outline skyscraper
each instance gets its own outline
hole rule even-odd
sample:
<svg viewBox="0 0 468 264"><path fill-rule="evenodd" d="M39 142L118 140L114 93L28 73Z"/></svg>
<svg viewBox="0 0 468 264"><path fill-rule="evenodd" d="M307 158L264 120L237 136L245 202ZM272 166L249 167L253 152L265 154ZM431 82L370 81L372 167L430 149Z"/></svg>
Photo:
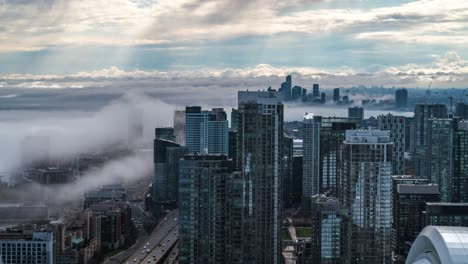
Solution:
<svg viewBox="0 0 468 264"><path fill-rule="evenodd" d="M179 163L179 161L188 151L188 149L179 145L174 142L162 139L154 139L154 166L153 189L152 197L155 204L155 210L153 213L158 216L164 215L166 209L172 209L176 207L178 196Z"/></svg>
<svg viewBox="0 0 468 264"><path fill-rule="evenodd" d="M320 97L319 84L313 84L313 89L312 96L315 97Z"/></svg>
<svg viewBox="0 0 468 264"><path fill-rule="evenodd" d="M348 108L348 117L351 118L359 118L360 120L364 119L364 108L355 106L356 107L352 107Z"/></svg>
<svg viewBox="0 0 468 264"><path fill-rule="evenodd" d="M405 148L405 139L406 129L405 124L406 120L404 116L395 116L391 114L378 116L378 129L383 130L388 130L390 133L390 139L393 144L393 162L392 160L393 168L393 175L404 175L405 171L405 162L404 158Z"/></svg>
<svg viewBox="0 0 468 264"><path fill-rule="evenodd" d="M291 100L292 84L292 79L291 75L289 75L286 77L286 81L282 83L281 87L281 91L283 94L283 98L286 102L287 101Z"/></svg>
<svg viewBox="0 0 468 264"><path fill-rule="evenodd" d="M170 127L164 127L162 128L155 128L155 138L158 139L165 139L171 141L175 141L176 137L174 132L174 128Z"/></svg>
<svg viewBox="0 0 468 264"><path fill-rule="evenodd" d="M317 195L312 198L312 218L311 241L312 248L310 257L313 263L319 263L336 264L347 263L346 252L348 245L346 245L347 239L347 229L349 218L348 209L344 206L335 198L322 195Z"/></svg>
<svg viewBox="0 0 468 264"><path fill-rule="evenodd" d="M337 88L333 89L333 99L335 102L340 100L340 88Z"/></svg>
<svg viewBox="0 0 468 264"><path fill-rule="evenodd" d="M417 104L415 107L415 113L413 122L414 128L412 152L415 174L421 177L430 179L431 168L431 156L430 152L431 146L431 118L447 118L447 107L443 104Z"/></svg>
<svg viewBox="0 0 468 264"><path fill-rule="evenodd" d="M283 103L275 96L275 92L269 91L250 92L240 91L239 95L238 134L238 151L237 166L242 171L245 183L247 212L245 218L244 263L271 263L276 264L281 262L281 236L282 208L281 204L282 198L282 186L281 177L283 150Z"/></svg>
<svg viewBox="0 0 468 264"><path fill-rule="evenodd" d="M347 256L351 263L391 263L392 196L391 192L392 158L392 145L388 131L372 130L347 130L343 148L342 175L342 180L341 202L350 209L351 224L348 244L351 245Z"/></svg>
<svg viewBox="0 0 468 264"><path fill-rule="evenodd" d="M325 193L327 192L336 197L340 188L339 186L341 177L340 175L341 171L339 168L342 158L340 153L345 137L346 130L360 129L360 118L330 117L322 117L320 120L320 162L319 160L320 168L320 193Z"/></svg>
<svg viewBox="0 0 468 264"><path fill-rule="evenodd" d="M228 123L226 114L222 108L215 108L210 111L202 111L200 106L192 106L190 107L186 107L185 116L185 130L186 146L192 154L198 153L201 154L219 154L228 155Z"/></svg>
<svg viewBox="0 0 468 264"><path fill-rule="evenodd" d="M431 159L429 160L431 168L430 174L431 176L431 182L438 184L440 187L442 202L468 202L468 179L467 175L468 171L468 123L457 118L452 119L431 119L431 134L430 151Z"/></svg>
<svg viewBox="0 0 468 264"><path fill-rule="evenodd" d="M302 98L302 89L303 91L302 87L298 86L294 86L292 89L292 94L291 99L293 100L297 100Z"/></svg>
<svg viewBox="0 0 468 264"><path fill-rule="evenodd" d="M460 102L456 104L455 108L455 112L456 116L461 118L465 120L468 120L468 104L467 104L464 102Z"/></svg>
<svg viewBox="0 0 468 264"><path fill-rule="evenodd" d="M302 193L305 198L309 198L319 193L320 189L320 136L321 116L315 116L309 112L304 115L303 126L303 189ZM306 202L309 199L305 199Z"/></svg>
<svg viewBox="0 0 468 264"><path fill-rule="evenodd" d="M408 97L408 93L406 89L399 89L395 91L395 106L398 108L406 108L407 106Z"/></svg>
<svg viewBox="0 0 468 264"><path fill-rule="evenodd" d="M424 212L426 209L426 202L435 202L439 201L440 197L439 189L438 185L430 184L428 179L419 179L415 176L401 175L397 175L392 178L393 184L393 226L392 230L393 234L393 238L392 245L397 263L404 263L405 253L410 244L414 241L424 226Z"/></svg>
<svg viewBox="0 0 468 264"><path fill-rule="evenodd" d="M240 173L233 173L233 165L232 160L227 160L226 156L218 155L200 156L186 156L180 163L179 197L180 202L179 211L179 259L181 264L212 263L242 263L242 229L243 201L242 190L243 182Z"/></svg>

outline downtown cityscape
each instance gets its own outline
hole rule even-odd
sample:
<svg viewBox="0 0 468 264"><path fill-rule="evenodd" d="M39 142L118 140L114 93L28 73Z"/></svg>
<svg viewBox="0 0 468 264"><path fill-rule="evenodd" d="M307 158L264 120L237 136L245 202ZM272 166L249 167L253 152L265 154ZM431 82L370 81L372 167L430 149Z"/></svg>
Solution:
<svg viewBox="0 0 468 264"><path fill-rule="evenodd" d="M0 264L375 264L468 264L468 58L468 2L457 0L293 0L289 1L267 0L0 0Z"/></svg>

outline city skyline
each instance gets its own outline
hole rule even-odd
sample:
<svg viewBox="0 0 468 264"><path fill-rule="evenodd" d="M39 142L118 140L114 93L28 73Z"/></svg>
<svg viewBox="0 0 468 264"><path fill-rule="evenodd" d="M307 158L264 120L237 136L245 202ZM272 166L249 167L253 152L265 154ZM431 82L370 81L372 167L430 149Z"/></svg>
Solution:
<svg viewBox="0 0 468 264"><path fill-rule="evenodd" d="M92 79L101 78L152 78L179 77L191 80L195 77L220 78L254 78L286 75L290 73L320 81L326 86L371 85L389 85L413 87L426 87L431 79L435 77L434 87L463 87L468 75L467 66L468 52L464 48L468 42L466 27L468 4L462 1L420 0L367 1L305 0L283 2L258 0L241 3L229 0L198 1L194 0L166 1L140 0L78 1L47 0L35 1L5 1L0 2L0 15L3 33L0 37L0 79L7 80L50 78L54 75ZM57 81L35 86L45 88L78 87L82 84L61 84Z"/></svg>

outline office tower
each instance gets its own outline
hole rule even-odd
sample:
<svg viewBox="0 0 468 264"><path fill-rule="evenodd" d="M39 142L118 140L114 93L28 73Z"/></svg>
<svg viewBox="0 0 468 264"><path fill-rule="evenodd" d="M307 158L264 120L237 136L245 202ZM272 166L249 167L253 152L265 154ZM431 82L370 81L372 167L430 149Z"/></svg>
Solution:
<svg viewBox="0 0 468 264"><path fill-rule="evenodd" d="M392 175L404 175L405 171L405 161L404 157L405 151L405 144L406 126L405 124L406 120L404 116L395 116L391 114L378 116L378 130L388 130L390 133L390 139L393 144L393 160L392 162L393 166Z"/></svg>
<svg viewBox="0 0 468 264"><path fill-rule="evenodd" d="M345 95L344 97L343 95L343 103L346 104L350 104L349 96Z"/></svg>
<svg viewBox="0 0 468 264"><path fill-rule="evenodd" d="M461 118L465 120L468 120L468 104L467 104L464 102L460 102L456 104L455 111L456 116Z"/></svg>
<svg viewBox="0 0 468 264"><path fill-rule="evenodd" d="M468 258L468 228L464 227L442 226L429 226L424 228L412 246L407 259L406 264L418 264L425 263L429 264L446 263L465 263Z"/></svg>
<svg viewBox="0 0 468 264"><path fill-rule="evenodd" d="M304 88L302 90L302 101L307 101L307 90L308 89Z"/></svg>
<svg viewBox="0 0 468 264"><path fill-rule="evenodd" d="M0 232L0 263L10 264L11 263L23 263L46 264L54 264L54 256L53 233L48 231L22 230L10 230L12 229Z"/></svg>
<svg viewBox="0 0 468 264"><path fill-rule="evenodd" d="M295 100L297 100L302 98L302 89L303 91L302 87L298 86L294 86L292 89L292 98L290 99Z"/></svg>
<svg viewBox="0 0 468 264"><path fill-rule="evenodd" d="M351 224L349 237L351 241L346 242L351 246L348 252L348 258L353 263L391 263L391 258L392 196L391 190L392 186L392 145L388 131L372 130L347 130L343 150L343 159L341 163L342 177L341 175L342 189L340 196L341 202L350 209Z"/></svg>
<svg viewBox="0 0 468 264"><path fill-rule="evenodd" d="M269 91L250 92L240 91L239 95L238 134L238 150L237 167L242 171L245 181L247 211L245 224L244 263L268 263L277 264L281 262L281 236L282 208L281 204L282 198L282 187L281 177L283 150L283 105L273 92Z"/></svg>
<svg viewBox="0 0 468 264"><path fill-rule="evenodd" d="M289 75L286 77L286 81L281 84L281 89L280 89L283 95L283 99L286 101L290 101L291 99L292 81L291 75Z"/></svg>
<svg viewBox="0 0 468 264"><path fill-rule="evenodd" d="M241 263L242 257L242 229L243 203L242 189L243 183L240 173L233 173L233 163L225 156L212 155L208 156L186 156L180 163L180 178L179 187L180 191L179 222L179 260L181 264L190 263Z"/></svg>
<svg viewBox="0 0 468 264"><path fill-rule="evenodd" d="M191 154L199 153L200 154L219 154L228 155L228 123L226 114L222 108L215 108L210 111L202 111L200 106L186 107L185 131L186 145Z"/></svg>
<svg viewBox="0 0 468 264"><path fill-rule="evenodd" d="M233 131L237 131L237 111L238 113L237 109L233 108L232 107L231 114L231 123L230 130Z"/></svg>
<svg viewBox="0 0 468 264"><path fill-rule="evenodd" d="M313 84L313 89L312 96L315 97L320 97L319 84Z"/></svg>
<svg viewBox="0 0 468 264"><path fill-rule="evenodd" d="M319 263L336 264L347 263L346 254L346 250L349 246L345 244L347 241L347 228L349 219L348 208L343 205L335 198L322 195L318 195L312 198L312 220L311 239L312 243L311 256L312 263Z"/></svg>
<svg viewBox="0 0 468 264"><path fill-rule="evenodd" d="M176 137L175 142L181 146L185 146L185 111L181 110L177 110L175 111L174 112L174 117L173 124L175 136Z"/></svg>
<svg viewBox="0 0 468 264"><path fill-rule="evenodd" d="M419 233L423 229L424 217L423 213L426 209L426 202L435 202L439 201L440 197L439 189L438 185L430 184L428 179L419 179L415 176L401 175L397 175L392 178L393 184L393 237L392 245L395 257L398 261L397 263L404 263L404 259L410 245L415 240Z"/></svg>
<svg viewBox="0 0 468 264"><path fill-rule="evenodd" d="M431 182L439 184L441 193L441 202L468 202L468 177L466 176L468 172L468 127L466 122L456 119L431 119L431 132L430 151L431 159L428 161L431 165Z"/></svg>
<svg viewBox="0 0 468 264"><path fill-rule="evenodd" d="M360 118L330 117L322 117L320 120L320 162L319 160L320 168L320 193L329 193L334 196L338 195L341 170L340 172L339 166L342 158L340 154L341 148L345 139L345 134L346 130L351 130L360 128Z"/></svg>
<svg viewBox="0 0 468 264"><path fill-rule="evenodd" d="M285 136L283 138L283 167L282 171L283 189L283 208L289 208L292 206L293 190L292 191L293 185L293 180L292 178L293 168L294 142L293 138Z"/></svg>
<svg viewBox="0 0 468 264"><path fill-rule="evenodd" d="M398 108L406 108L407 106L408 97L408 93L406 89L399 89L395 91L395 106Z"/></svg>
<svg viewBox="0 0 468 264"><path fill-rule="evenodd" d="M158 139L164 139L166 140L175 142L176 138L176 136L174 132L174 128L170 127L165 127L161 128L155 128L155 138Z"/></svg>
<svg viewBox="0 0 468 264"><path fill-rule="evenodd" d="M360 118L360 120L363 120L364 118L364 108L355 106L356 107L352 107L348 108L348 118Z"/></svg>
<svg viewBox="0 0 468 264"><path fill-rule="evenodd" d="M461 226L468 227L468 203L446 203L440 202L438 203L426 203L425 218L425 227L430 225L435 226Z"/></svg>
<svg viewBox="0 0 468 264"><path fill-rule="evenodd" d="M326 94L322 92L321 95L321 102L324 103L326 102Z"/></svg>
<svg viewBox="0 0 468 264"><path fill-rule="evenodd" d="M340 88L336 88L334 89L333 90L333 101L335 101L335 102L340 100Z"/></svg>
<svg viewBox="0 0 468 264"><path fill-rule="evenodd" d="M152 187L153 187L152 199L155 205L155 209L153 213L157 216L163 216L166 210L177 208L176 207L178 196L179 163L179 160L184 157L185 154L188 153L188 149L173 142L161 139L154 139L154 174Z"/></svg>
<svg viewBox="0 0 468 264"><path fill-rule="evenodd" d="M431 145L431 123L433 118L447 118L447 107L443 104L417 104L415 107L413 140L414 145L412 148L412 154L415 172L418 176L430 179L431 177L431 157L430 153Z"/></svg>
<svg viewBox="0 0 468 264"><path fill-rule="evenodd" d="M315 116L310 113L305 113L303 121L303 191L302 191L304 198L309 198L319 193L320 189L320 136L321 116ZM308 199L305 199L307 204Z"/></svg>

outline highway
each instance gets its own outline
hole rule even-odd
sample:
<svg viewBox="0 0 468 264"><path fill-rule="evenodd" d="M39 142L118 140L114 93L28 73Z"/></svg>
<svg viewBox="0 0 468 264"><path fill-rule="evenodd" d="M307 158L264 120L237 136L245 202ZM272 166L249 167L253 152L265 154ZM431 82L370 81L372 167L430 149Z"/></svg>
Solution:
<svg viewBox="0 0 468 264"><path fill-rule="evenodd" d="M178 215L178 210L174 210L168 214L161 221L149 237L143 244L131 257L127 259L125 263L132 264L140 263L151 264L149 263L156 264L163 263L164 259L168 256L178 241L178 223L177 219Z"/></svg>
<svg viewBox="0 0 468 264"><path fill-rule="evenodd" d="M163 264L178 264L178 248L179 250L178 242L177 242L168 256L165 260Z"/></svg>

